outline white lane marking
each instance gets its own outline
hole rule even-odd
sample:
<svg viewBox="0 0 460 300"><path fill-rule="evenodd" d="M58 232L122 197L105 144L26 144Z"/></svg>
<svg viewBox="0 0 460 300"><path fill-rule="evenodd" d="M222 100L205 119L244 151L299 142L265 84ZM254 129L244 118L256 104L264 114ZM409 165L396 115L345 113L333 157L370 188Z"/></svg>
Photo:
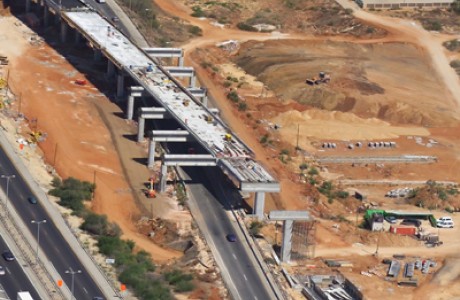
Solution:
<svg viewBox="0 0 460 300"><path fill-rule="evenodd" d="M84 292L87 294L88 294L88 290L87 292L86 288L83 287Z"/></svg>
<svg viewBox="0 0 460 300"><path fill-rule="evenodd" d="M7 273L10 274L11 274L11 270L10 272L9 268L5 267Z"/></svg>
<svg viewBox="0 0 460 300"><path fill-rule="evenodd" d="M248 280L245 274L243 274L244 279L247 281Z"/></svg>
<svg viewBox="0 0 460 300"><path fill-rule="evenodd" d="M254 298L255 300L259 300L258 299L255 295Z"/></svg>
<svg viewBox="0 0 460 300"><path fill-rule="evenodd" d="M233 256L236 261L237 259L237 258L235 254L233 252L232 256Z"/></svg>

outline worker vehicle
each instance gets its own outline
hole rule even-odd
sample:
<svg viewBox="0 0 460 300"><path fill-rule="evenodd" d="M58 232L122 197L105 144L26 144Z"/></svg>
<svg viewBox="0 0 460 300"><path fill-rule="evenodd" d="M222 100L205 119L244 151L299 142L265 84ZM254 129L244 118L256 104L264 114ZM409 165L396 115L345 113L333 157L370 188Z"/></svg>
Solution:
<svg viewBox="0 0 460 300"><path fill-rule="evenodd" d="M393 216L385 216L384 218L388 223L393 224L397 223L397 218Z"/></svg>
<svg viewBox="0 0 460 300"><path fill-rule="evenodd" d="M438 219L436 223L438 228L452 228L454 227L454 223L451 217L447 216L446 217L442 217Z"/></svg>

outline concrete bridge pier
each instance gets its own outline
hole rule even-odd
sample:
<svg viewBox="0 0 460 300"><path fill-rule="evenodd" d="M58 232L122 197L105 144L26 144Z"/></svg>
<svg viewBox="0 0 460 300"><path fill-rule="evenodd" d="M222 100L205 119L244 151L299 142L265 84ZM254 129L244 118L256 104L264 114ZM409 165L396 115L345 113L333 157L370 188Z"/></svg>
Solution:
<svg viewBox="0 0 460 300"><path fill-rule="evenodd" d="M107 67L107 77L110 78L114 75L115 71L115 66L108 58Z"/></svg>
<svg viewBox="0 0 460 300"><path fill-rule="evenodd" d="M140 115L139 114L138 121L138 128L137 141L138 143L142 142L144 138L145 122L145 118Z"/></svg>
<svg viewBox="0 0 460 300"><path fill-rule="evenodd" d="M292 238L293 220L284 220L283 223L283 237L281 253L281 261L285 262L289 262L291 257L292 242Z"/></svg>
<svg viewBox="0 0 460 300"><path fill-rule="evenodd" d="M265 196L265 192L256 192L255 195L254 206L254 210L253 214L255 215L257 219L261 220L264 219L264 214Z"/></svg>
<svg viewBox="0 0 460 300"><path fill-rule="evenodd" d="M26 0L25 11L27 13L29 13L31 8L31 0Z"/></svg>
<svg viewBox="0 0 460 300"><path fill-rule="evenodd" d="M81 35L76 29L74 33L75 34L74 37L74 44L77 45L80 43L81 39Z"/></svg>
<svg viewBox="0 0 460 300"><path fill-rule="evenodd" d="M102 51L99 49L93 48L93 59L95 62L99 62L102 58Z"/></svg>
<svg viewBox="0 0 460 300"><path fill-rule="evenodd" d="M119 99L123 99L122 98L124 95L124 83L125 75L121 69L117 76L117 94L116 94Z"/></svg>
<svg viewBox="0 0 460 300"><path fill-rule="evenodd" d="M148 164L147 164L149 169L153 169L155 160L155 153L156 143L154 138L151 138L149 142L148 155Z"/></svg>
<svg viewBox="0 0 460 300"><path fill-rule="evenodd" d="M61 22L60 27L60 39L62 43L65 43L67 38L67 34L68 26L65 22Z"/></svg>
<svg viewBox="0 0 460 300"><path fill-rule="evenodd" d="M130 90L130 95L128 96L127 107L127 117L125 117L129 120L133 120L134 104L135 97L142 97L142 92L144 89L145 88L133 86L129 88Z"/></svg>
<svg viewBox="0 0 460 300"><path fill-rule="evenodd" d="M49 10L47 6L45 4L43 16L44 20L44 26L45 28L49 26Z"/></svg>
<svg viewBox="0 0 460 300"><path fill-rule="evenodd" d="M159 190L161 193L165 191L166 187L167 179L167 165L163 163L161 166L160 180L159 185Z"/></svg>

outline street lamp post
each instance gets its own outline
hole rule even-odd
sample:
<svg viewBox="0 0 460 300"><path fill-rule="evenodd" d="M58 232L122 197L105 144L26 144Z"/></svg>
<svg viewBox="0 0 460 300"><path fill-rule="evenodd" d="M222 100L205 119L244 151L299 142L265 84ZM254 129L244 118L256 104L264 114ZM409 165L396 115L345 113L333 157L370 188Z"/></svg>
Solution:
<svg viewBox="0 0 460 300"><path fill-rule="evenodd" d="M9 191L9 185L10 179L14 179L15 177L14 173L13 175L1 175L0 177L2 178L6 178L7 182L6 189L6 215L8 219L8 207Z"/></svg>
<svg viewBox="0 0 460 300"><path fill-rule="evenodd" d="M70 298L71 300L74 299L74 280L75 274L80 274L81 272L81 270L74 271L72 268L69 268L69 270L66 270L65 273L71 275L71 296Z"/></svg>
<svg viewBox="0 0 460 300"><path fill-rule="evenodd" d="M36 253L36 262L38 265L38 260L39 258L38 253L39 249L40 237L40 226L41 224L45 224L47 222L45 218L44 220L39 221L31 220L32 225L33 224L37 224L37 236Z"/></svg>

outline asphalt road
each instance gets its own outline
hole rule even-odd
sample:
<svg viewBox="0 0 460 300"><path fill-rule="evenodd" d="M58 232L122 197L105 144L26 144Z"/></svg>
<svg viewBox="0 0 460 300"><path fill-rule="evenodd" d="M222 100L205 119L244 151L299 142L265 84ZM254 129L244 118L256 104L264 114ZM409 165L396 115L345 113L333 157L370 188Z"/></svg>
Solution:
<svg viewBox="0 0 460 300"><path fill-rule="evenodd" d="M35 299L41 299L38 294L21 267L17 260L11 262L5 261L2 256L0 259L0 264L5 270L6 275L0 275L0 283L3 287L5 291L11 299L17 299L17 292L24 291L29 291L31 295ZM9 248L4 239L0 235L0 252L7 250ZM15 255L17 253L12 253Z"/></svg>
<svg viewBox="0 0 460 300"><path fill-rule="evenodd" d="M52 220L40 204L30 204L26 198L34 194L16 169L5 153L2 147L0 147L0 174L9 175L13 174L17 177L10 180L9 189L9 207L14 206L16 210L33 235L36 236L37 229L37 225L31 224L31 220L41 220L46 219L48 223L40 225L40 245L42 249L54 266L68 287L71 288L71 275L64 272L71 267L74 271L81 270L83 273L75 275L75 287L74 292L76 299L81 300L91 299L95 296L100 296L103 294L80 262L57 228ZM0 187L6 192L6 179L0 179ZM33 240L32 245L37 241Z"/></svg>
<svg viewBox="0 0 460 300"><path fill-rule="evenodd" d="M238 235L239 230L234 227L227 214L232 206L238 206L241 201L238 191L229 182L217 167L211 168L190 168L183 168L190 178L187 188L188 194L192 193L194 200L198 204L201 216L193 216L203 220L206 225L211 241L207 242L213 244L219 253L231 280L230 284L234 286L237 295L233 295L235 299L239 299L246 300L253 299L257 300L274 299L274 295L266 289L265 278L261 278L258 271L258 266L254 264L253 253L243 244L247 242L242 239L242 235ZM237 235L238 239L233 243L226 240L226 234L233 233Z"/></svg>

